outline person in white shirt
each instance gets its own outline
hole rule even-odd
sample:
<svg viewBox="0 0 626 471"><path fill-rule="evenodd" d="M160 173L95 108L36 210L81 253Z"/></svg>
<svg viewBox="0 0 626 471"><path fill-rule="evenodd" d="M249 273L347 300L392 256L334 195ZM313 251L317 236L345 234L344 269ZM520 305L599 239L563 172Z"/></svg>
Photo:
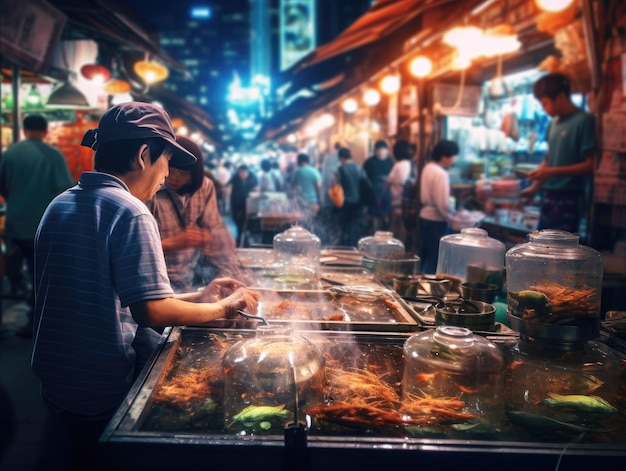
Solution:
<svg viewBox="0 0 626 471"><path fill-rule="evenodd" d="M402 203L404 188L405 184L411 173L411 162L413 155L412 149L410 143L405 140L398 140L393 147L393 152L394 164L386 180L386 183L389 189L391 197L391 230L397 238L404 241L406 237L406 232L402 215Z"/></svg>
<svg viewBox="0 0 626 471"><path fill-rule="evenodd" d="M420 198L422 206L419 216L420 235L419 242L419 254L421 261L422 273L433 275L436 271L440 239L449 231L449 223L453 217L455 212L450 203L450 187L449 176L446 170L454 164L455 158L459 152L459 148L456 142L448 140L440 140L432 150L431 159L423 168L420 178Z"/></svg>

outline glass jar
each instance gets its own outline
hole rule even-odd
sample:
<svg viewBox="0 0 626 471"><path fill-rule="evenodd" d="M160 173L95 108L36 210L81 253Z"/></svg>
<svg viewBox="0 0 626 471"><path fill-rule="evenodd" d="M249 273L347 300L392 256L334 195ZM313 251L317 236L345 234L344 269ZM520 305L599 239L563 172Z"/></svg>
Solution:
<svg viewBox="0 0 626 471"><path fill-rule="evenodd" d="M359 240L357 246L358 250L363 254L371 258L380 259L395 259L399 256L405 253L405 247L402 241L393 237L393 233L388 231L376 231L373 236L364 237Z"/></svg>
<svg viewBox="0 0 626 471"><path fill-rule="evenodd" d="M431 407L435 408L439 400L443 409L447 408L458 414L461 421L472 422L478 421L496 426L503 418L502 376L504 365L504 355L498 346L484 338L473 334L471 330L465 328L452 326L439 326L434 329L411 336L404 344L404 370L402 384L402 398L404 406L419 402L425 398L434 400ZM459 399L455 404L446 402L452 398Z"/></svg>
<svg viewBox="0 0 626 471"><path fill-rule="evenodd" d="M602 431L602 441L609 441L603 431L610 431L615 434L626 434L626 420L622 414L618 413L619 359L616 353L602 343L594 341L585 342L580 348L569 351L555 350L536 343L523 340L507 348L508 364L505 375L505 406L509 421L535 438L563 440L556 432L577 435L584 431L595 432Z"/></svg>
<svg viewBox="0 0 626 471"><path fill-rule="evenodd" d="M507 291L508 310L511 326L520 333L523 339L553 344L554 349L577 349L583 343L596 337L599 332L600 308L603 272L603 259L601 254L588 246L580 245L578 236L565 231L555 230L541 230L529 234L527 242L512 248L506 253Z"/></svg>
<svg viewBox="0 0 626 471"><path fill-rule="evenodd" d="M281 433L285 425L293 421L296 414L301 417L322 398L324 377L324 358L320 349L307 338L294 334L289 328L282 326L258 326L255 337L237 342L225 352L222 362L224 373L224 409L226 426L231 430L250 434L261 433Z"/></svg>
<svg viewBox="0 0 626 471"><path fill-rule="evenodd" d="M321 241L318 237L300 226L293 226L285 231L274 236L273 240L273 244L275 263L273 267L276 279L286 283L312 283L318 280L319 274L321 247Z"/></svg>
<svg viewBox="0 0 626 471"><path fill-rule="evenodd" d="M460 284L465 282L495 284L499 293L502 290L506 248L503 243L490 237L484 229L476 228L463 228L460 233L447 235L441 238L437 265L436 274L458 278Z"/></svg>

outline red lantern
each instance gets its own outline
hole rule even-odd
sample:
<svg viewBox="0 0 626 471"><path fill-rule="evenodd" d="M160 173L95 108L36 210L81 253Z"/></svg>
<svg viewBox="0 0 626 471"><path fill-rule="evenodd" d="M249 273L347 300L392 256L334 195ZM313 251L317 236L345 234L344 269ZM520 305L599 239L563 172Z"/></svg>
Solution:
<svg viewBox="0 0 626 471"><path fill-rule="evenodd" d="M104 83L110 79L111 75L111 71L106 67L102 65L96 64L87 64L82 66L80 70L82 75L89 80L92 80L99 83Z"/></svg>

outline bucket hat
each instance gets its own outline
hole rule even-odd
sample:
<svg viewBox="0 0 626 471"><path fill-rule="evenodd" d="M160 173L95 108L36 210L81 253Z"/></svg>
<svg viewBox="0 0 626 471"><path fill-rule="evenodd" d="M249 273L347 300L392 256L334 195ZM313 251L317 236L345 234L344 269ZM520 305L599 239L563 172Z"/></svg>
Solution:
<svg viewBox="0 0 626 471"><path fill-rule="evenodd" d="M190 165L196 162L196 157L177 142L169 115L161 108L153 104L141 102L127 102L112 107L102 115L97 128L88 130L83 137L81 145L97 150L100 144L119 140L149 138L161 138L173 147L173 153L170 164L180 167Z"/></svg>

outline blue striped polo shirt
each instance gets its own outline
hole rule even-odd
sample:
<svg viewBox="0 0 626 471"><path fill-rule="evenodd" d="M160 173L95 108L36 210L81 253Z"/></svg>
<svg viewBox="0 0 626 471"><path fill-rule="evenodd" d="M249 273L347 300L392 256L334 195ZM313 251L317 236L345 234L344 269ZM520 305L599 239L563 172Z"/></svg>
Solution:
<svg viewBox="0 0 626 471"><path fill-rule="evenodd" d="M40 223L35 239L35 330L32 369L41 382L43 396L54 405L63 410L83 415L96 415L110 411L119 406L133 381L136 355L132 345L138 326L131 316L129 305L142 301L172 297L157 224L144 203L132 195L125 183L112 175L96 172L84 172L79 183L55 198L48 207Z"/></svg>

